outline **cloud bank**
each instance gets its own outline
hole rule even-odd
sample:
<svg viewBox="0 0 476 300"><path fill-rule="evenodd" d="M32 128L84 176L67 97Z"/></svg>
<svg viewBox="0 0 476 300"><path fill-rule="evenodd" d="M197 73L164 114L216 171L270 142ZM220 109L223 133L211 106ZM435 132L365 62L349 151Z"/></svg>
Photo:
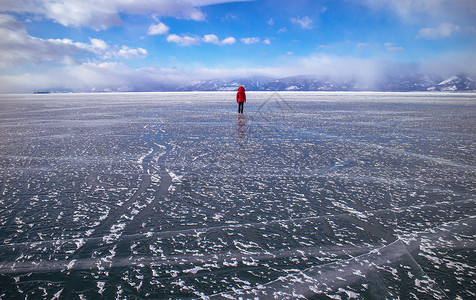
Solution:
<svg viewBox="0 0 476 300"><path fill-rule="evenodd" d="M277 67L226 69L228 68L200 68L196 69L178 68L158 68L154 67L133 69L123 63L111 62L87 62L77 65L51 68L44 72L28 73L17 75L6 75L0 76L0 93L29 93L40 90L59 91L86 92L115 91L146 91L165 90L198 80L223 79L230 79L265 76L272 78L278 78L301 75L307 75L341 81L352 81L362 86L367 86L370 90L383 78L388 75L397 77L403 74L436 73L449 76L461 71L474 72L476 65L476 59L473 53L453 53L458 59L437 58L418 64L401 64L389 62L381 62L370 59L315 54L304 57L289 57L287 61Z"/></svg>

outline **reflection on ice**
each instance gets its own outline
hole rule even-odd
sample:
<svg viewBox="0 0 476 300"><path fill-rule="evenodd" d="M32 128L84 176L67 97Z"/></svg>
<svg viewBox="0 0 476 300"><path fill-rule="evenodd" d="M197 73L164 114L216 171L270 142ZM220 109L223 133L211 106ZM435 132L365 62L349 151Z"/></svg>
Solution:
<svg viewBox="0 0 476 300"><path fill-rule="evenodd" d="M238 114L237 125L237 135L239 140L242 141L246 138L246 117L242 114Z"/></svg>
<svg viewBox="0 0 476 300"><path fill-rule="evenodd" d="M0 114L1 155L0 216L0 297L129 298L273 298L278 299L313 298L426 298L471 298L476 294L475 227L475 100L471 94L299 93L250 93L247 110L243 116L235 113L232 93L152 93L148 94L124 94L4 96L0 99L5 108ZM199 108L190 106L191 100L203 103Z"/></svg>

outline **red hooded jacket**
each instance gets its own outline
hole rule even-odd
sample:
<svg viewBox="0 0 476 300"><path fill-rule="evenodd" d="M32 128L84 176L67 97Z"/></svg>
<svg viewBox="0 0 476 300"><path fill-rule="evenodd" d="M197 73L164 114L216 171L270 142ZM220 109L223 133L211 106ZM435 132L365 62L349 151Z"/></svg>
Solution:
<svg viewBox="0 0 476 300"><path fill-rule="evenodd" d="M246 97L245 90L243 86L240 86L238 89L236 97L237 102L246 102Z"/></svg>

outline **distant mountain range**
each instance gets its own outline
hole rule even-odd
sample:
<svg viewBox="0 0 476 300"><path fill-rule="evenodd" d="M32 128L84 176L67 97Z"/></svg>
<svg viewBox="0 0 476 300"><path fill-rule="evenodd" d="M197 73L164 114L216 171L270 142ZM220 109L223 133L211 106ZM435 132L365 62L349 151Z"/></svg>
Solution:
<svg viewBox="0 0 476 300"><path fill-rule="evenodd" d="M229 80L221 79L204 80L191 82L177 83L167 83L147 84L140 87L123 89L115 88L94 87L88 92L113 92L117 91L142 92L185 91L236 91L239 86L243 85L247 91L370 91L393 92L428 91L459 92L476 92L476 75L457 75L444 78L439 76L419 75L413 75L409 76L387 76L383 77L369 85L356 81L350 80L346 81L342 80L334 80L329 78L308 76L295 76L282 78L256 77ZM52 92L73 92L73 90L67 90L59 89ZM34 93L48 93L51 91L43 90Z"/></svg>
<svg viewBox="0 0 476 300"><path fill-rule="evenodd" d="M413 76L395 77L387 76L370 86L354 81L339 81L326 78L318 78L310 76L296 76L276 79L263 77L259 78L253 78L229 80L210 80L198 81L177 86L168 86L165 90L184 91L234 91L241 85L245 86L246 90L251 91L392 91L396 92L411 91L455 91L476 92L476 82L471 78L476 78L476 76L461 75L457 75L446 78L436 76L420 75L411 75Z"/></svg>

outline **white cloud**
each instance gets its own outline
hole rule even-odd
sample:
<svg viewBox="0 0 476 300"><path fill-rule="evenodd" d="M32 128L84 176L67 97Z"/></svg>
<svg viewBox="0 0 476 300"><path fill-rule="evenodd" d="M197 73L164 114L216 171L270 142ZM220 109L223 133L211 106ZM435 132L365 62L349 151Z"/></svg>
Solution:
<svg viewBox="0 0 476 300"><path fill-rule="evenodd" d="M171 34L167 37L167 41L175 43L181 46L189 46L196 45L200 44L200 38L199 38L195 36L189 36L187 35L179 36L176 34Z"/></svg>
<svg viewBox="0 0 476 300"><path fill-rule="evenodd" d="M182 0L163 0L159 1L147 0L137 0L133 1L119 0L70 0L66 1L48 0L4 0L0 2L0 12L29 13L47 18L65 26L79 27L82 26L89 27L97 30L101 30L122 24L120 17L121 13L140 15L151 15L189 19L197 21L201 21L205 20L205 16L199 8L207 5L241 1L239 0L204 0L200 1Z"/></svg>
<svg viewBox="0 0 476 300"><path fill-rule="evenodd" d="M206 43L220 44L220 42L217 36L213 34L208 34L203 37L203 41Z"/></svg>
<svg viewBox="0 0 476 300"><path fill-rule="evenodd" d="M112 2L109 6L106 1L91 1L71 0L69 1L60 2L54 1L44 1L42 7L38 8L43 10L43 14L48 18L65 26L71 26L75 27L84 26L90 27L99 30L105 29L112 26L123 24L118 14L118 10L117 3Z"/></svg>
<svg viewBox="0 0 476 300"><path fill-rule="evenodd" d="M221 41L215 34L210 34L204 35L201 39L197 36L193 36L185 35L180 36L175 34L172 34L167 37L167 41L175 43L181 46L188 46L199 45L201 42L214 44L219 45L230 45L235 43L236 39L232 37L228 37Z"/></svg>
<svg viewBox="0 0 476 300"><path fill-rule="evenodd" d="M123 46L116 52L118 57L127 58L125 59L143 58L147 56L148 54L146 50L142 48L132 49L126 46Z"/></svg>
<svg viewBox="0 0 476 300"><path fill-rule="evenodd" d="M25 26L20 22L19 22L12 16L4 14L0 14L0 28L6 29L14 31L15 30L20 30L24 29Z"/></svg>
<svg viewBox="0 0 476 300"><path fill-rule="evenodd" d="M260 42L260 38L258 37L249 37L247 38L242 38L241 41L242 43L250 45L249 44L259 43Z"/></svg>
<svg viewBox="0 0 476 300"><path fill-rule="evenodd" d="M53 61L68 63L72 60L70 56L86 52L92 52L96 47L94 44L88 45L81 43L75 43L68 39L42 39L30 36L27 32L23 24L15 20L12 16L0 15L0 36L2 36L2 40L0 44L0 67L11 66L26 62L39 64L38 63Z"/></svg>
<svg viewBox="0 0 476 300"><path fill-rule="evenodd" d="M269 45L271 44L271 42L269 38L265 38L263 41L264 44Z"/></svg>
<svg viewBox="0 0 476 300"><path fill-rule="evenodd" d="M147 56L147 51L141 48L133 49L126 46L119 47L108 45L105 41L98 39L90 38L90 43L75 42L69 39L43 39L31 36L27 32L24 25L16 20L11 16L0 14L0 35L2 38L0 45L0 67L12 66L25 63L30 63L39 64L45 62L55 62L69 64L80 63L74 60L76 56L84 54L94 54L103 59L112 58L141 58Z"/></svg>
<svg viewBox="0 0 476 300"><path fill-rule="evenodd" d="M236 41L237 40L233 37L228 37L224 39L221 43L224 45L231 45L235 43Z"/></svg>
<svg viewBox="0 0 476 300"><path fill-rule="evenodd" d="M162 22L158 22L160 23L150 25L150 26L147 33L149 35L160 35L167 34L169 30L169 27L163 23Z"/></svg>
<svg viewBox="0 0 476 300"><path fill-rule="evenodd" d="M424 28L420 29L417 38L421 38L425 39L430 40L445 38L449 37L454 33L460 31L460 27L450 22L446 22L441 24L438 27L434 28Z"/></svg>
<svg viewBox="0 0 476 300"><path fill-rule="evenodd" d="M291 21L292 23L300 25L303 29L312 29L313 27L313 21L307 16L305 16L301 18L292 18Z"/></svg>
<svg viewBox="0 0 476 300"><path fill-rule="evenodd" d="M109 45L105 42L102 40L98 39L90 38L90 41L94 48L95 48L105 51L103 50L107 50L109 47Z"/></svg>

